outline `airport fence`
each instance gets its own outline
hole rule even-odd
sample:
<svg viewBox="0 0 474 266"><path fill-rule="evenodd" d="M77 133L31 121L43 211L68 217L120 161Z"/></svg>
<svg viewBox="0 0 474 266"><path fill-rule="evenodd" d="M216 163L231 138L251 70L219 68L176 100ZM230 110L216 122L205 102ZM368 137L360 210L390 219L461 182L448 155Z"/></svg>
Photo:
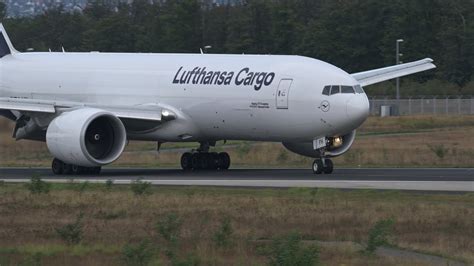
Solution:
<svg viewBox="0 0 474 266"><path fill-rule="evenodd" d="M433 96L424 96L405 99L398 99L369 97L370 107L370 114L374 116L397 115L474 115L474 96L464 97L449 97L443 96L439 97Z"/></svg>

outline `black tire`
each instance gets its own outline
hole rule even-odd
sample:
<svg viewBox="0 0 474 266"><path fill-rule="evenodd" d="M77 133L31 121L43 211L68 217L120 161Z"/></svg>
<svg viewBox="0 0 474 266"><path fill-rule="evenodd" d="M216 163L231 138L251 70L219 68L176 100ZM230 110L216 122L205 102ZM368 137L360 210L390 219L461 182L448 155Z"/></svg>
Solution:
<svg viewBox="0 0 474 266"><path fill-rule="evenodd" d="M217 153L214 152L209 154L210 164L210 169L215 170L217 170L219 167L219 157L218 153Z"/></svg>
<svg viewBox="0 0 474 266"><path fill-rule="evenodd" d="M183 170L191 170L193 168L192 161L192 157L193 157L191 153L187 152L188 153L184 153L181 158L181 166Z"/></svg>
<svg viewBox="0 0 474 266"><path fill-rule="evenodd" d="M222 152L218 154L219 158L219 169L224 170L225 170L229 169L230 165L231 162L230 157L227 152Z"/></svg>
<svg viewBox="0 0 474 266"><path fill-rule="evenodd" d="M86 173L86 168L81 166L73 165L72 166L72 174L76 175L80 175Z"/></svg>
<svg viewBox="0 0 474 266"><path fill-rule="evenodd" d="M192 168L194 170L199 170L200 168L200 157L201 157L199 153L196 153L192 154L191 162Z"/></svg>
<svg viewBox="0 0 474 266"><path fill-rule="evenodd" d="M100 168L102 167L83 167L83 169L81 170L83 170L82 174L87 175L98 175L100 172Z"/></svg>
<svg viewBox="0 0 474 266"><path fill-rule="evenodd" d="M88 175L92 174L93 168L91 167L82 167L82 169L81 174L84 175Z"/></svg>
<svg viewBox="0 0 474 266"><path fill-rule="evenodd" d="M63 170L64 168L63 172L65 175L69 175L73 174L72 165L64 163L63 166Z"/></svg>
<svg viewBox="0 0 474 266"><path fill-rule="evenodd" d="M86 171L87 171L87 174L92 175L99 175L101 171L101 167L88 167Z"/></svg>
<svg viewBox="0 0 474 266"><path fill-rule="evenodd" d="M200 156L200 169L207 170L211 169L210 168L210 158L211 158L209 153L201 153Z"/></svg>
<svg viewBox="0 0 474 266"><path fill-rule="evenodd" d="M332 160L328 159L325 160L325 165L323 169L323 172L326 174L331 174L333 171L333 164Z"/></svg>
<svg viewBox="0 0 474 266"><path fill-rule="evenodd" d="M315 159L313 163L312 168L314 174L321 174L323 171L323 165L321 160L319 159Z"/></svg>
<svg viewBox="0 0 474 266"><path fill-rule="evenodd" d="M64 172L64 166L63 168L64 163L61 161L55 158L52 163L51 169L52 167L52 172L56 175L62 175Z"/></svg>

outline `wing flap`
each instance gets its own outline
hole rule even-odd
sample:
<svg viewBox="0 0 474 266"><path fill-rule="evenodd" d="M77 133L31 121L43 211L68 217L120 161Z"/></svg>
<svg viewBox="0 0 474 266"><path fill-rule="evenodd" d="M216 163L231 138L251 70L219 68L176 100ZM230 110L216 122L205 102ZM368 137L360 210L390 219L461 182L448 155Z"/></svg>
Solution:
<svg viewBox="0 0 474 266"><path fill-rule="evenodd" d="M398 65L367 71L351 74L360 84L361 86L365 86L377 83L404 76L432 69L437 67L432 63L434 61L430 58L426 58L421 60L413 62Z"/></svg>
<svg viewBox="0 0 474 266"><path fill-rule="evenodd" d="M52 113L56 112L55 106L50 104L41 103L29 101L27 99L13 98L0 98L0 109L8 110L12 110L28 112Z"/></svg>

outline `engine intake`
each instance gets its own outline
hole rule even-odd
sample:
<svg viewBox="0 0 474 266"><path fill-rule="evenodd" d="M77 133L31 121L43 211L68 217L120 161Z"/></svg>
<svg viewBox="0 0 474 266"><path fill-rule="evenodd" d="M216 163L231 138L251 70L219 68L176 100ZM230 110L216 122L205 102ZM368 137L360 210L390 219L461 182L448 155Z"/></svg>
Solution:
<svg viewBox="0 0 474 266"><path fill-rule="evenodd" d="M126 131L121 120L111 113L99 109L91 108L83 108L61 114L50 123L46 133L46 140L48 148L52 155L64 162L71 164L88 167L102 166L111 163L120 157L126 145Z"/></svg>

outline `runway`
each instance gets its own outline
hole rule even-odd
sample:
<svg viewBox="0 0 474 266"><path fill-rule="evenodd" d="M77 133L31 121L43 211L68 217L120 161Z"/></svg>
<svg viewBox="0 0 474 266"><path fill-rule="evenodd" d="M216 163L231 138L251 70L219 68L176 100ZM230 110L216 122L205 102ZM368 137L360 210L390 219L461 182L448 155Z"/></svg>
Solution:
<svg viewBox="0 0 474 266"><path fill-rule="evenodd" d="M116 184L126 184L140 178L155 185L221 186L242 187L315 187L357 189L385 189L439 191L461 191L474 192L474 168L371 168L348 168L336 169L332 175L314 175L310 169L234 169L226 171L206 171L186 172L176 169L162 169L112 168L104 168L102 174L98 176L54 176L48 168L0 168L0 180L7 182L28 182L32 176L39 176L45 180L53 182L70 182L71 178L76 182L104 182L108 179L112 179Z"/></svg>

